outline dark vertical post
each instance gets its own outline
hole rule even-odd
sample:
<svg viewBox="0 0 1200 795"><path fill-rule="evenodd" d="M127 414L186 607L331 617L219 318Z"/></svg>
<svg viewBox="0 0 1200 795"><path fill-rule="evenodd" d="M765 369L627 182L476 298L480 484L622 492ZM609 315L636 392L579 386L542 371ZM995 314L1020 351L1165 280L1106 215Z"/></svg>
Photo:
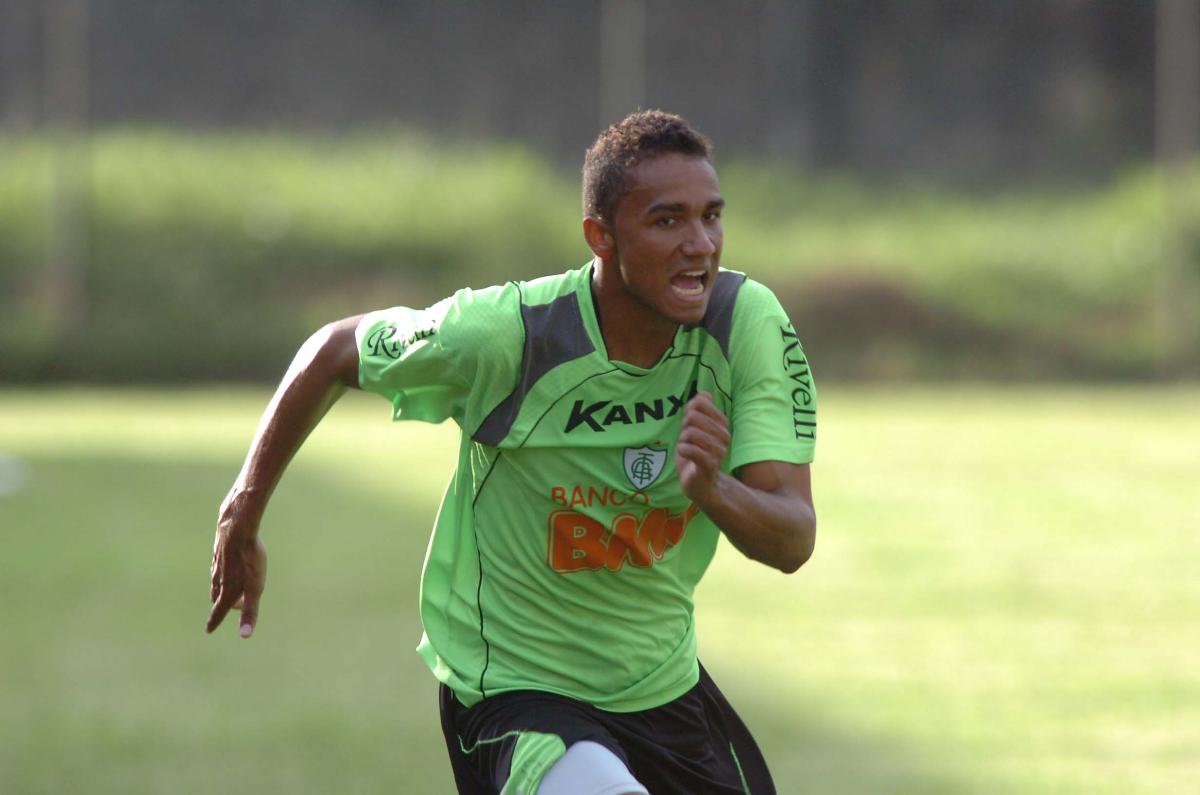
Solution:
<svg viewBox="0 0 1200 795"><path fill-rule="evenodd" d="M88 210L89 164L87 133L88 97L88 0L48 0L43 6L45 17L45 114L50 150L51 189L43 298L48 330L53 340L59 341L80 333L86 324L85 278L88 249Z"/></svg>
<svg viewBox="0 0 1200 795"><path fill-rule="evenodd" d="M1156 54L1155 141L1160 172L1165 215L1164 261L1157 292L1155 314L1159 369L1162 376L1190 369L1193 376L1200 361L1200 321L1195 310L1200 294L1200 228L1185 206L1187 167L1193 164L1200 141L1200 4L1193 0L1158 0L1156 8Z"/></svg>
<svg viewBox="0 0 1200 795"><path fill-rule="evenodd" d="M38 99L36 83L31 76L37 73L33 67L36 57L35 40L37 33L38 14L33 0L15 0L0 3L0 122L7 130L18 133L28 132L36 123L38 115Z"/></svg>
<svg viewBox="0 0 1200 795"><path fill-rule="evenodd" d="M762 108L764 149L772 158L799 163L810 162L811 139L809 97L807 90L807 69L812 21L808 0L766 0L761 17L762 62L761 82L764 86Z"/></svg>
<svg viewBox="0 0 1200 795"><path fill-rule="evenodd" d="M613 124L640 107L645 102L646 80L646 11L645 0L602 0L601 17L601 126Z"/></svg>

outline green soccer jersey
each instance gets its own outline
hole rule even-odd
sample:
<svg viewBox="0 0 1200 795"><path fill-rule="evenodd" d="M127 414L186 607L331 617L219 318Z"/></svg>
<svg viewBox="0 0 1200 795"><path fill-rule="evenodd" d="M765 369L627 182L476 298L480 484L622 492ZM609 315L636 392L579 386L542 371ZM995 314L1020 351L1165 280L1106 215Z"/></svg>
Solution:
<svg viewBox="0 0 1200 795"><path fill-rule="evenodd" d="M645 710L685 693L698 679L692 592L714 555L720 530L681 493L673 455L686 402L698 391L707 391L730 421L732 440L726 472L756 461L811 462L815 441L816 393L804 352L783 310L769 289L733 271L720 270L702 323L678 328L672 346L651 369L609 360L593 303L590 265L561 275L480 290L463 290L425 310L394 308L365 315L357 329L361 386L390 398L394 419L455 420L462 430L458 466L441 504L423 570L419 607L425 631L417 652L468 707L488 695L521 688L555 692L613 711Z"/></svg>

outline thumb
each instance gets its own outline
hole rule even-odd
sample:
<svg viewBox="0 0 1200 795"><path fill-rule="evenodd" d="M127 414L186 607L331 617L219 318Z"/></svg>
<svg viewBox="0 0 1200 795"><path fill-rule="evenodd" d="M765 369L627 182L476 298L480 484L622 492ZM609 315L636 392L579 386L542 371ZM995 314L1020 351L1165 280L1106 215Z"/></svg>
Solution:
<svg viewBox="0 0 1200 795"><path fill-rule="evenodd" d="M240 634L242 638L249 638L252 634L256 625L258 616L259 602L261 592L255 593L248 590L244 593L240 621Z"/></svg>

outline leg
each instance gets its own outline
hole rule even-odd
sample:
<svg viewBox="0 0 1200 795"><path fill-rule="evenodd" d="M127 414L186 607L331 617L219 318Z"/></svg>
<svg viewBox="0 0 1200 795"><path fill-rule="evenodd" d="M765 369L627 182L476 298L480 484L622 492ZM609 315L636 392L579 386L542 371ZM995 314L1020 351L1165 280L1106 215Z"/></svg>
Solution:
<svg viewBox="0 0 1200 795"><path fill-rule="evenodd" d="M454 721L455 712L459 706L452 692L446 685L442 684L439 690L439 709L442 729L448 752L457 791L461 795L486 795L486 790L481 787L461 746Z"/></svg>
<svg viewBox="0 0 1200 795"><path fill-rule="evenodd" d="M536 795L649 795L648 791L633 777L625 763L611 751L598 743L586 740L573 744L544 776Z"/></svg>
<svg viewBox="0 0 1200 795"><path fill-rule="evenodd" d="M464 707L447 688L443 688L442 705L443 730L460 795L535 795L546 776L568 755L568 749L581 745L583 749L570 755L571 759L595 760L594 752L586 750L591 746L599 748L624 771L630 781L623 750L601 724L594 707L562 696L534 691L509 692L487 698L470 708ZM608 787L596 791L605 795L645 795L634 780L632 790L619 779L611 779L618 789ZM566 769L570 775L579 762L571 762ZM577 789L563 790L559 792L583 792ZM610 770L612 766L604 766L600 772Z"/></svg>
<svg viewBox="0 0 1200 795"><path fill-rule="evenodd" d="M729 747L742 778L747 792L756 795L775 795L776 791L767 763L749 730L704 668L700 665L700 679L699 686L704 693L710 722L721 727L720 732Z"/></svg>
<svg viewBox="0 0 1200 795"><path fill-rule="evenodd" d="M637 713L605 714L605 725L626 751L630 769L640 782L656 795L775 795L776 791L764 759L748 730L702 667L698 684L684 695L659 707Z"/></svg>

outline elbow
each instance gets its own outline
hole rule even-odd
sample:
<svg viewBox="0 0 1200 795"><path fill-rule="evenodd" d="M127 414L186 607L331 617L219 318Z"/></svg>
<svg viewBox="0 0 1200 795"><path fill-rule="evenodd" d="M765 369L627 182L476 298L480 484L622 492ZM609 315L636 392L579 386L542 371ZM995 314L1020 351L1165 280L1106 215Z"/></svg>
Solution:
<svg viewBox="0 0 1200 795"><path fill-rule="evenodd" d="M780 561L778 566L779 570L785 574L792 574L799 570L811 557L813 552L813 547L811 546L797 551L788 555L784 560Z"/></svg>
<svg viewBox="0 0 1200 795"><path fill-rule="evenodd" d="M815 527L800 535L776 567L785 574L793 574L812 558L815 547Z"/></svg>

